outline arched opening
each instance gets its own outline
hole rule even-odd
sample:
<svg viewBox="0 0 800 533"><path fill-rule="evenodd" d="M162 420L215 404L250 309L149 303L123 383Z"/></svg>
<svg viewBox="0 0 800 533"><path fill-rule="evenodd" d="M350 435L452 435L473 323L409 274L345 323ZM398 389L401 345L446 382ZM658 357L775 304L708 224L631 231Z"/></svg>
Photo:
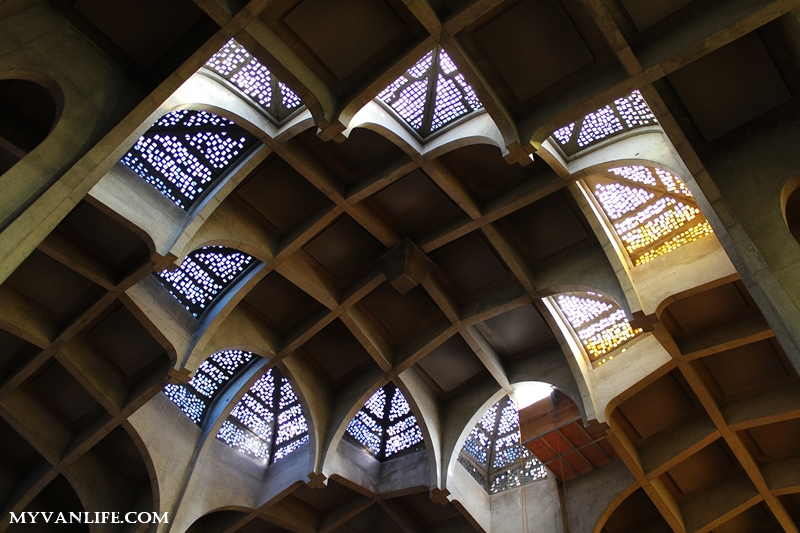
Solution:
<svg viewBox="0 0 800 533"><path fill-rule="evenodd" d="M39 145L48 135L57 121L59 107L52 93L46 88L38 83L24 79L14 78L10 79L0 79L0 174L3 174Z"/></svg>
<svg viewBox="0 0 800 533"><path fill-rule="evenodd" d="M797 179L793 179L785 188L791 190L786 199L784 206L784 211L786 222L792 234L797 241L800 242L800 188Z"/></svg>

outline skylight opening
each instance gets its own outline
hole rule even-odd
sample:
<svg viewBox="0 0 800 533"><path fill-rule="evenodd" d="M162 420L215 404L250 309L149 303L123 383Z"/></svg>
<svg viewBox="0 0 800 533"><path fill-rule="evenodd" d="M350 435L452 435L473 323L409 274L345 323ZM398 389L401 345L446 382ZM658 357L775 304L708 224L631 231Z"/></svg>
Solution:
<svg viewBox="0 0 800 533"><path fill-rule="evenodd" d="M141 137L120 161L136 173L183 210L187 210L233 165L240 160L257 141L255 137L229 119L204 111L179 110L164 115Z"/></svg>
<svg viewBox="0 0 800 533"><path fill-rule="evenodd" d="M213 301L222 294L225 289L257 262L253 257L233 249L219 246L211 246L202 248L190 253L175 271L165 270L159 273L154 274L176 299L196 318L200 317L210 306Z"/></svg>
<svg viewBox="0 0 800 533"><path fill-rule="evenodd" d="M308 442L310 438L308 425L298 398L288 380L275 368L271 368L260 378L254 384L236 405L221 427L217 435L218 439L242 453L256 458L267 464L274 463L284 458Z"/></svg>
<svg viewBox="0 0 800 533"><path fill-rule="evenodd" d="M630 95L616 100L612 103L587 115L582 119L558 129L552 135L564 153L569 156L602 140L623 132L646 126L658 124L657 119L638 90L634 90Z"/></svg>
<svg viewBox="0 0 800 533"><path fill-rule="evenodd" d="M374 457L381 461L392 458L402 453L414 451L424 448L423 434L412 411L410 405L400 390L393 383L389 383L372 395L357 413L346 429L346 433Z"/></svg>
<svg viewBox="0 0 800 533"><path fill-rule="evenodd" d="M267 68L253 56L237 41L231 39L213 56L206 63L204 67L218 75L242 93L253 102L257 104L276 125L281 125L302 108L302 102L299 96L283 83L276 79Z"/></svg>
<svg viewBox="0 0 800 533"><path fill-rule="evenodd" d="M479 110L483 107L475 92L448 54L441 47L429 52L377 96L378 100L394 111L408 127L423 139L442 128Z"/></svg>
<svg viewBox="0 0 800 533"><path fill-rule="evenodd" d="M611 299L597 292L587 292L583 293L566 293L558 295L554 300L591 362L601 365L614 357L610 353L644 331L640 328L634 329L628 320L624 310Z"/></svg>
<svg viewBox="0 0 800 533"><path fill-rule="evenodd" d="M171 400L196 424L201 424L207 408L229 380L244 368L254 358L252 353L239 350L225 350L214 354L203 361L187 385L177 384L167 384L164 388L164 394Z"/></svg>
<svg viewBox="0 0 800 533"><path fill-rule="evenodd" d="M505 396L485 412L474 427L467 438L457 460L488 493L494 494L530 483L547 477L547 469L521 442L518 408L512 399Z"/></svg>
<svg viewBox="0 0 800 533"><path fill-rule="evenodd" d="M609 176L595 176L585 181L610 223L634 266L641 265L689 243L713 233L711 226L702 214L686 184L677 176L661 168L639 165L631 165L608 169Z"/></svg>

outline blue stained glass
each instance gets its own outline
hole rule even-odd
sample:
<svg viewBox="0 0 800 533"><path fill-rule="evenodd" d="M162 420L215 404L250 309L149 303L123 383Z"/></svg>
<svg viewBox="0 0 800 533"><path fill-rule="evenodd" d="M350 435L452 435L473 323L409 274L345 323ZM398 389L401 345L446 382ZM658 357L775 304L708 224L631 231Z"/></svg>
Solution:
<svg viewBox="0 0 800 533"><path fill-rule="evenodd" d="M280 124L297 111L302 105L301 98L287 86L272 75L268 68L251 55L243 46L232 38L205 64L205 68L214 72L223 78L260 106L275 123Z"/></svg>
<svg viewBox="0 0 800 533"><path fill-rule="evenodd" d="M243 368L253 357L252 353L239 350L226 350L213 354L201 363L194 375L189 381L187 386L171 384L167 384L164 389L164 393L191 419L196 423L200 422L207 406L227 381Z"/></svg>
<svg viewBox="0 0 800 533"><path fill-rule="evenodd" d="M300 403L288 380L274 368L266 371L251 387L234 407L217 436L221 440L243 453L253 456L268 462L272 452L272 462L282 459L309 441L309 428ZM280 383L280 387L276 389L276 383Z"/></svg>
<svg viewBox="0 0 800 533"><path fill-rule="evenodd" d="M404 416L411 412L410 406L400 390L396 388L393 394L389 412L389 421L391 422Z"/></svg>
<svg viewBox="0 0 800 533"><path fill-rule="evenodd" d="M196 317L202 314L221 293L227 287L237 279L247 268L256 263L254 258L241 252L223 247L213 246L202 248L191 253L184 259L179 268L173 271L165 270L156 274L161 282L179 302Z"/></svg>
<svg viewBox="0 0 800 533"><path fill-rule="evenodd" d="M423 137L483 107L477 95L448 54L441 48L428 53L378 95L377 99L391 108L410 128ZM433 92L428 89L434 83Z"/></svg>
<svg viewBox="0 0 800 533"><path fill-rule="evenodd" d="M167 384L164 389L165 395L179 407L193 422L198 423L201 418L206 406L204 401L200 399L197 395L182 385L174 384Z"/></svg>
<svg viewBox="0 0 800 533"><path fill-rule="evenodd" d="M411 408L407 400L399 389L390 383L372 395L357 413L346 429L346 433L378 459L382 460L407 450L416 449L424 444L422 431L416 419L411 412ZM391 398L388 403L386 398Z"/></svg>
<svg viewBox="0 0 800 533"><path fill-rule="evenodd" d="M145 134L140 137L131 149L120 161L127 166L182 209L188 209L215 180L221 177L225 170L242 157L249 148L255 144L256 138L227 118L204 111L178 110L161 117Z"/></svg>
<svg viewBox="0 0 800 533"><path fill-rule="evenodd" d="M519 427L519 414L514 402L506 396L491 407L483 414L468 436L459 455L458 461L483 488L492 494L520 486L529 482L546 477L546 467L522 445Z"/></svg>

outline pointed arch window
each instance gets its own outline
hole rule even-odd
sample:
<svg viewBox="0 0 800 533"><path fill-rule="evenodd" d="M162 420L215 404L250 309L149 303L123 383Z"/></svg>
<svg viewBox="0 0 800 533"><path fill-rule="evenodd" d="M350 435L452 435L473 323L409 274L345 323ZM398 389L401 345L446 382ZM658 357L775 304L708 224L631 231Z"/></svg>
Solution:
<svg viewBox="0 0 800 533"><path fill-rule="evenodd" d="M492 495L547 477L547 469L521 442L519 422L519 413L515 403L506 395L486 411L472 430L466 440L457 460L483 488Z"/></svg>
<svg viewBox="0 0 800 533"><path fill-rule="evenodd" d="M633 328L628 320L624 310L613 300L597 292L573 292L560 294L552 299L556 303L562 319L569 325L574 335L578 340L591 363L601 365L614 357L609 354L613 351L643 332L642 328Z"/></svg>
<svg viewBox="0 0 800 533"><path fill-rule="evenodd" d="M585 180L586 184L613 228L621 244L627 252L633 265L641 265L691 242L713 233L711 226L702 214L691 193L680 177L660 168L639 165L610 168L606 176L594 176Z"/></svg>
<svg viewBox="0 0 800 533"><path fill-rule="evenodd" d="M231 166L240 161L257 141L255 137L229 119L201 110L179 110L164 115L141 136L120 162L127 166L183 210L189 209Z"/></svg>
<svg viewBox="0 0 800 533"><path fill-rule="evenodd" d="M204 68L220 77L237 91L259 106L270 120L277 126L284 124L304 107L300 97L283 83L276 79L274 75L239 43L235 39L231 39L213 56L204 64Z"/></svg>
<svg viewBox="0 0 800 533"><path fill-rule="evenodd" d="M259 378L236 405L220 428L216 438L245 454L259 459L268 464L274 463L286 457L309 441L309 428L301 404L288 379L276 368L271 368Z"/></svg>
<svg viewBox="0 0 800 533"><path fill-rule="evenodd" d="M393 383L389 383L371 396L349 424L346 430L347 435L364 448L377 459L381 461L392 458L402 453L407 453L424 448L423 434L410 405L400 390Z"/></svg>
<svg viewBox="0 0 800 533"><path fill-rule="evenodd" d="M620 98L577 121L569 124L555 131L552 135L565 155L569 156L602 140L624 132L645 126L658 124L657 119L638 90L634 90L630 95Z"/></svg>
<svg viewBox="0 0 800 533"><path fill-rule="evenodd" d="M155 275L159 280L180 303L198 319L218 297L237 279L258 263L253 257L233 249L219 246L211 246L202 248L190 253L176 270L165 270Z"/></svg>
<svg viewBox="0 0 800 533"><path fill-rule="evenodd" d="M438 47L428 53L377 96L378 100L390 108L408 128L423 139L442 128L483 108L481 103L475 92L448 54L442 48Z"/></svg>
<svg viewBox="0 0 800 533"><path fill-rule="evenodd" d="M164 388L165 395L177 405L196 425L201 423L208 407L229 380L246 367L253 357L253 353L239 350L225 350L214 354L203 361L187 385L177 384L167 384Z"/></svg>

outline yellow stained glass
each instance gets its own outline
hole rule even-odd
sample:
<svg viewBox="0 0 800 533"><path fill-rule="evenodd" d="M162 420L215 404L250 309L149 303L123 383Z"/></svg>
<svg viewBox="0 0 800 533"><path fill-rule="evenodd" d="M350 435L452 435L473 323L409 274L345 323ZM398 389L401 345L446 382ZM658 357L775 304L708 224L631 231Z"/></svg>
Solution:
<svg viewBox="0 0 800 533"><path fill-rule="evenodd" d="M679 176L661 168L642 165L629 165L608 169L608 176L594 176L586 181L603 211L611 222L616 233L635 266L643 264L714 232L695 203L692 193Z"/></svg>
<svg viewBox="0 0 800 533"><path fill-rule="evenodd" d="M632 339L642 331L631 326L624 312L617 304L598 293L560 294L556 300L557 304L569 323L590 359L596 361L624 343Z"/></svg>

